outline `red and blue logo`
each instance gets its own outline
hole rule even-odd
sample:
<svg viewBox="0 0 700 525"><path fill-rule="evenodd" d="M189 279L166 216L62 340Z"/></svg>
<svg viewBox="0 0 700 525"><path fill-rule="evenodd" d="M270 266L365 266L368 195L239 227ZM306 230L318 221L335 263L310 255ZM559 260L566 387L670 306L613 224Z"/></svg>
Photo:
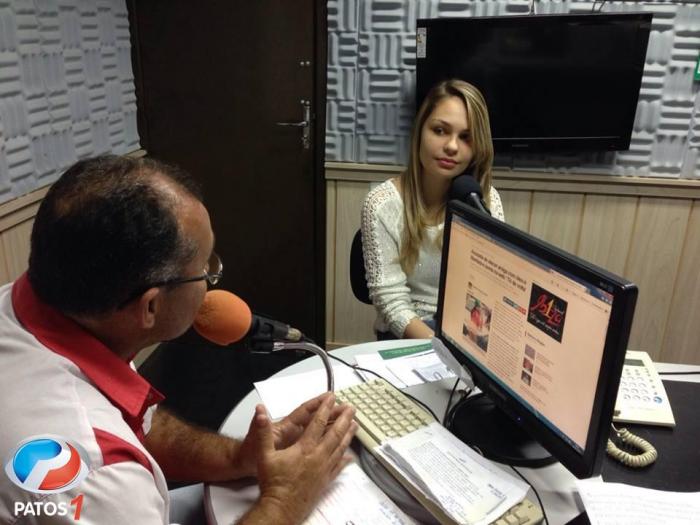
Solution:
<svg viewBox="0 0 700 525"><path fill-rule="evenodd" d="M10 480L21 488L34 493L58 493L67 491L81 483L89 472L88 456L81 446L54 435L42 435L31 437L22 441L11 454L5 465L5 470Z"/></svg>

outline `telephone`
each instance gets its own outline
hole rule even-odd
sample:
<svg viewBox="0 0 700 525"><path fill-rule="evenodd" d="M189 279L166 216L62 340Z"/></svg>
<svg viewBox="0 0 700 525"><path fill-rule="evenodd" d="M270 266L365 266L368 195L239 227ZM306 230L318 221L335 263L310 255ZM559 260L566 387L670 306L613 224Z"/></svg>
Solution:
<svg viewBox="0 0 700 525"><path fill-rule="evenodd" d="M669 400L662 382L648 354L640 351L627 351L622 372L613 418L613 422L657 425L675 428L675 421Z"/></svg>

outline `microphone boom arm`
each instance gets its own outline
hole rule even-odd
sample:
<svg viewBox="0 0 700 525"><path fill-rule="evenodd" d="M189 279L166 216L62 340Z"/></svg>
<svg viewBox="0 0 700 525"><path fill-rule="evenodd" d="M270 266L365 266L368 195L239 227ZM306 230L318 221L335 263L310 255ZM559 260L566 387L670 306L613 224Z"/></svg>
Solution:
<svg viewBox="0 0 700 525"><path fill-rule="evenodd" d="M327 379L327 388L329 392L334 392L334 379L332 367L326 351L320 347L312 343L299 341L300 342L274 342L272 350L273 352L287 349L297 349L309 351L319 356L321 359L325 368Z"/></svg>

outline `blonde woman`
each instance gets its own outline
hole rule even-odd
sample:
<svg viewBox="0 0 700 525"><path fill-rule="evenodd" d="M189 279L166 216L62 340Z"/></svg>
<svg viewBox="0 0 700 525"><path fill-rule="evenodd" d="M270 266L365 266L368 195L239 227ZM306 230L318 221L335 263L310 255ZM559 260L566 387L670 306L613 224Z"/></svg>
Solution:
<svg viewBox="0 0 700 525"><path fill-rule="evenodd" d="M362 235L365 266L370 297L377 311L375 328L379 339L396 338L427 338L433 335L432 319L436 311L441 253L441 244L448 191L453 178L468 170L480 184L486 205L494 217L504 220L503 208L497 191L491 186L493 151L488 113L483 97L475 86L460 80L449 80L436 85L427 95L417 114L412 131L410 156L407 171L375 188L366 196L362 212Z"/></svg>

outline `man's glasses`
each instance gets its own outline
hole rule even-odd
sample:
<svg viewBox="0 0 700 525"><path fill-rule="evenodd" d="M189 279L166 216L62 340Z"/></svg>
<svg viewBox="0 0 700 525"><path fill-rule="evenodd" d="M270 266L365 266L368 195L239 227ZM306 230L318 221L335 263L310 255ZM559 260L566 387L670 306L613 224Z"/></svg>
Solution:
<svg viewBox="0 0 700 525"><path fill-rule="evenodd" d="M184 278L174 278L149 284L146 288L139 290L124 301L118 305L118 309L124 308L125 306L145 292L149 288L165 286L172 286L191 282L195 282L205 280L212 286L216 285L223 277L223 264L219 256L214 252L212 252L202 275L194 277Z"/></svg>
<svg viewBox="0 0 700 525"><path fill-rule="evenodd" d="M212 252L202 275L194 277L182 278L174 278L163 281L152 283L149 287L169 286L198 281L202 280L206 280L210 285L214 286L220 281L223 276L223 264L220 257L214 252Z"/></svg>

